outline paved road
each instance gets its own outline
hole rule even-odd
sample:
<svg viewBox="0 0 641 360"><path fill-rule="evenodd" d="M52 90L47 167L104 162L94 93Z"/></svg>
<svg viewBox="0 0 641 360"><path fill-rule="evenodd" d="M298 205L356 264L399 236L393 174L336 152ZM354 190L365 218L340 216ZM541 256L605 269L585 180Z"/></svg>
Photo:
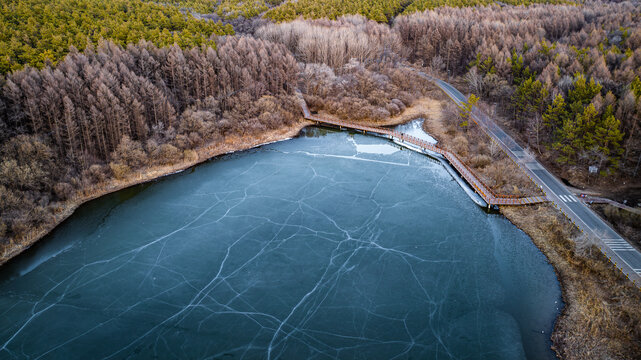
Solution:
<svg viewBox="0 0 641 360"><path fill-rule="evenodd" d="M476 107L472 111L472 119L491 136L498 144L526 173L544 191L547 196L588 238L593 240L605 255L636 285L641 287L641 253L633 247L581 201L561 182L549 172L506 133L488 116ZM422 72L417 72L421 75L434 83L458 104L465 102L467 98L453 86L441 80Z"/></svg>

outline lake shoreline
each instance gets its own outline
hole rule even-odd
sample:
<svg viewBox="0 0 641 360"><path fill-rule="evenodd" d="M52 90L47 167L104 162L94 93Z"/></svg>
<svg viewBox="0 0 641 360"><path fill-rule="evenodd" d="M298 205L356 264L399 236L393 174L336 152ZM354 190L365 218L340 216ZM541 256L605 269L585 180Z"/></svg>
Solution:
<svg viewBox="0 0 641 360"><path fill-rule="evenodd" d="M592 245L576 244L582 239L579 231L564 215L549 204L521 206L500 206L499 211L515 226L525 233L553 267L560 285L563 307L556 318L553 331L550 335L553 350L560 359L611 358L632 358L641 351L638 341L628 331L630 324L641 323L641 312L637 308L641 301L641 292ZM444 135L446 130L441 118L431 118L429 123L431 132L424 126L424 130L448 148L455 148L455 141ZM508 181L514 184L523 184L517 173L509 172ZM481 142L484 137L464 135L470 143L476 141ZM598 310L610 316L599 317ZM594 318L599 319L596 326ZM619 331L612 331L613 327Z"/></svg>
<svg viewBox="0 0 641 360"><path fill-rule="evenodd" d="M17 304L5 322L4 338L12 337L8 351L37 355L54 348L53 355L69 352L72 347L101 356L125 348L123 353L151 354L154 339L179 325L186 330L177 337L215 353L244 348L264 355L274 332L239 324L255 322L243 315L245 303L257 309L253 319L278 318L269 301L288 312L326 273L326 286L316 291L304 304L322 303L315 318L308 320L303 310L289 324L304 321L331 334L340 334L325 347L339 349L348 346L369 352L371 358L392 358L381 354L379 341L362 341L360 326L354 327L347 340L342 337L354 318L379 339L398 343L385 354L405 354L406 347L415 343L412 354L436 354L440 357L494 351L510 358L522 358L523 350L533 358L554 359L547 338L553 327L560 290L553 269L524 233L503 218L479 211L437 161L384 140L351 132L309 126L293 139L215 158L184 173L129 188L85 204L49 236L6 265L3 276L4 308ZM201 330L206 334L215 331L220 342L201 341L200 314L170 323L163 321L189 305L198 293L210 292L204 306L214 306L229 299L223 279L216 274L226 277L236 293L249 295L223 309L215 308ZM31 317L30 308L40 299L54 305L23 326ZM133 334L152 329L160 329L129 347ZM90 346L104 334L112 333L115 341ZM34 331L50 335L41 343L29 341ZM450 353L439 345L442 333L453 334L445 341ZM109 326L88 332L109 317ZM409 334L402 331L404 317L408 317ZM474 241L468 225L479 226ZM185 342L170 340L168 349ZM145 321L151 313L159 323ZM56 331L61 325L69 328L68 332ZM535 298L540 306L527 305ZM466 335L478 340L469 344ZM251 331L262 334L257 341ZM298 350L308 349L305 341ZM444 330L431 333L431 327ZM377 320L367 318L375 312Z"/></svg>
<svg viewBox="0 0 641 360"><path fill-rule="evenodd" d="M295 137L306 127L316 125L312 122L301 118L299 122L282 128L266 132L258 136L253 135L244 137L232 135L225 138L223 142L215 144L211 143L193 150L197 155L196 160L185 160L177 164L165 166L157 166L140 169L131 174L124 180L111 179L107 182L99 184L87 189L80 189L72 199L65 202L61 211L53 215L55 220L30 231L21 239L11 239L12 245L8 246L0 255L0 267L28 249L40 240L49 234L75 212L77 208L87 202L129 187L153 181L185 170L219 156L251 149L271 143L290 139ZM431 113L436 105L434 100L427 98L417 100L412 106L407 107L403 113L382 121L365 120L360 123L376 126L390 126L402 124L419 117L426 116Z"/></svg>
<svg viewBox="0 0 641 360"><path fill-rule="evenodd" d="M185 170L220 156L254 148L270 143L287 140L296 137L305 127L314 126L313 122L302 120L292 125L265 133L258 137L254 136L246 137L229 137L223 142L202 147L194 150L198 155L197 159L182 162L178 165L148 168L139 171L125 180L113 180L103 186L100 191L92 191L90 195L78 197L67 203L63 212L56 216L56 221L31 232L30 237L10 251L4 253L0 259L0 266L6 263L28 249L50 233L74 213L78 207L85 203L111 193L136 185L153 181ZM576 309L577 289L558 257L551 253L549 248L545 244L550 239L537 232L536 224L520 221L518 215L532 210L512 207L508 209L502 207L501 212L512 224L527 234L535 245L546 257L553 267L559 281L564 307L556 318L551 336L553 350L562 358L578 358L579 354L572 354L572 351L567 349L567 342L571 341L567 329L572 329L575 321L570 314L570 309ZM398 125L412 120L422 115L413 110L408 116L397 117L394 121L385 121L384 126ZM446 139L436 138L441 142L447 143ZM383 124L370 122L375 126Z"/></svg>
<svg viewBox="0 0 641 360"><path fill-rule="evenodd" d="M49 234L73 214L82 205L90 201L115 192L137 185L157 180L183 171L200 164L221 156L258 147L275 142L288 140L297 136L301 130L314 124L304 119L295 124L267 132L259 136L238 137L234 136L227 137L224 142L201 147L194 150L198 156L195 160L187 160L174 165L149 167L135 171L123 180L112 179L107 182L88 189L82 189L78 191L86 194L78 194L72 199L65 202L63 210L55 215L55 221L29 231L25 237L0 254L0 267L27 250L43 238Z"/></svg>

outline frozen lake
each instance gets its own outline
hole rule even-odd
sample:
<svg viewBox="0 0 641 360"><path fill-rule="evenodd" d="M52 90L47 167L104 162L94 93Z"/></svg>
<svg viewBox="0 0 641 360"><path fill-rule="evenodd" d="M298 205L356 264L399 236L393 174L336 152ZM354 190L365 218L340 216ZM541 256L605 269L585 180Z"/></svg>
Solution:
<svg viewBox="0 0 641 360"><path fill-rule="evenodd" d="M38 245L0 269L0 359L184 358L189 359L553 359L549 338L561 303L559 285L553 269L527 236L499 214L488 214L475 205L439 163L379 138L310 128L299 138L220 158L153 183L137 186L88 203Z"/></svg>

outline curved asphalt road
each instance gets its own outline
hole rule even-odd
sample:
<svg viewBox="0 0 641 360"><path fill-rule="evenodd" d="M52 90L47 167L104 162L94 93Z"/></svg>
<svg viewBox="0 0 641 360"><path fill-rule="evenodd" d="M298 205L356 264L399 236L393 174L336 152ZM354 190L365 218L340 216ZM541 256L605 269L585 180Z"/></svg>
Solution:
<svg viewBox="0 0 641 360"><path fill-rule="evenodd" d="M472 111L472 117L485 131L528 175L545 193L548 199L572 221L588 238L593 240L605 255L636 285L641 287L641 253L633 247L588 207L567 189L565 185L544 168L538 161L531 156L506 133L488 116L475 106ZM417 71L419 75L434 83L459 105L467 100L465 96L450 84L425 73Z"/></svg>

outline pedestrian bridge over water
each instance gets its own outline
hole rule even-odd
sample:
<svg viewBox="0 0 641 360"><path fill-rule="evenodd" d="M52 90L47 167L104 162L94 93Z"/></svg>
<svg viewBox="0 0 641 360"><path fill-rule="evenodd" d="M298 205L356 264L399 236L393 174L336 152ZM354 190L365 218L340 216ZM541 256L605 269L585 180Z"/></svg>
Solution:
<svg viewBox="0 0 641 360"><path fill-rule="evenodd" d="M520 197L512 195L497 194L488 186L484 184L464 162L454 153L440 146L435 145L418 138L399 132L385 128L362 125L345 121L327 119L311 114L301 92L296 89L296 95L303 112L305 119L312 121L318 124L328 125L341 128L357 130L365 133L369 132L381 136L409 145L408 147L413 148L441 156L449 161L449 162L474 190L489 206L500 205L526 205L540 203L548 201L545 196Z"/></svg>

